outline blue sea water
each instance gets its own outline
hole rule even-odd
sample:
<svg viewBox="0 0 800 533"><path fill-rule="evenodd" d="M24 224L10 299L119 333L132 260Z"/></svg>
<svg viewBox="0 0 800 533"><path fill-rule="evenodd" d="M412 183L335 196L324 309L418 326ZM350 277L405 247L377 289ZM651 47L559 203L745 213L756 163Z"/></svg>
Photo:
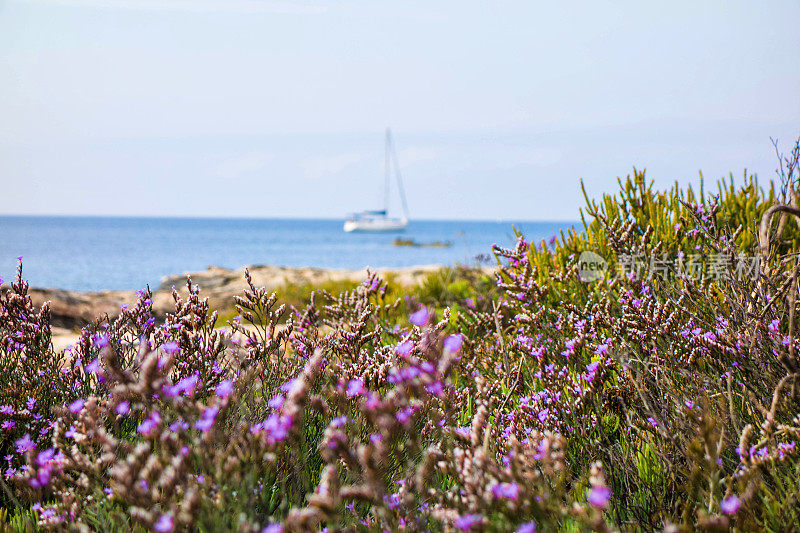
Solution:
<svg viewBox="0 0 800 533"><path fill-rule="evenodd" d="M407 229L400 233L344 233L341 220L279 219L146 218L0 216L0 277L8 280L16 274L17 256L23 256L24 276L32 286L84 291L140 289L146 286L158 287L163 276L204 269L210 265L232 268L260 264L360 269L366 267L397 267L430 264L474 264L477 254L491 255L491 244L510 246L514 244L512 224L524 234L527 240L540 242L578 223L566 222L411 221ZM398 236L418 242L451 241L453 246L445 248L398 247L391 244Z"/></svg>

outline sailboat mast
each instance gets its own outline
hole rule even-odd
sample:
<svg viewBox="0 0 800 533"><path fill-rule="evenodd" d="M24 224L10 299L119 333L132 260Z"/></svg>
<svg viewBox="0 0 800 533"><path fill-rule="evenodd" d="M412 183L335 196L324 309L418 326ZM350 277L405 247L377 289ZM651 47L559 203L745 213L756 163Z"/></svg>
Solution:
<svg viewBox="0 0 800 533"><path fill-rule="evenodd" d="M407 220L409 216L407 202L402 181L399 163L396 151L394 146L392 142L391 149L392 154L394 161L395 171L397 179L397 185L401 200L404 217Z"/></svg>
<svg viewBox="0 0 800 533"><path fill-rule="evenodd" d="M390 177L391 165L390 156L391 134L390 128L386 128L385 155L385 178L384 201L384 211L388 216L389 209L390 187Z"/></svg>

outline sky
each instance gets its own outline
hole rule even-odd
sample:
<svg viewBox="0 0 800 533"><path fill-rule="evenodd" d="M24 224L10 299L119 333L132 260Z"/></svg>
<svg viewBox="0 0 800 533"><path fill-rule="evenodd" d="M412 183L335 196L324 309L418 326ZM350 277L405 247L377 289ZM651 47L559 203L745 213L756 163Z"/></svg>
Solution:
<svg viewBox="0 0 800 533"><path fill-rule="evenodd" d="M591 196L616 190L618 178L644 167L657 186L696 183L701 170L708 181L733 173L739 181L746 169L765 181L774 177L777 162L770 138L777 138L786 151L800 133L800 2L779 2L611 2L304 0L0 0L0 214L343 218L348 212L381 207L384 129L392 127L412 219L575 220L583 203L581 178ZM393 194L391 211L400 204Z"/></svg>

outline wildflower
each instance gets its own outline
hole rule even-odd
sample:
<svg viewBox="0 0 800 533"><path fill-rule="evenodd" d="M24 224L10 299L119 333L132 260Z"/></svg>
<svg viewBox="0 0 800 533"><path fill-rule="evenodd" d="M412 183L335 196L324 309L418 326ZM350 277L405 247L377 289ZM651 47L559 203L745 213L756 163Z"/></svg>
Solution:
<svg viewBox="0 0 800 533"><path fill-rule="evenodd" d="M80 413L83 409L83 407L86 402L83 398L79 398L70 404L69 403L69 408L70 412L76 414Z"/></svg>
<svg viewBox="0 0 800 533"><path fill-rule="evenodd" d="M347 416L343 415L335 418L331 421L331 425L336 428L340 427L346 423L347 421Z"/></svg>
<svg viewBox="0 0 800 533"><path fill-rule="evenodd" d="M405 407L405 408L397 412L395 416L397 420L404 424L409 421L414 411L411 407Z"/></svg>
<svg viewBox="0 0 800 533"><path fill-rule="evenodd" d="M539 412L537 416L540 423L544 423L548 417L550 412L550 411L547 407Z"/></svg>
<svg viewBox="0 0 800 533"><path fill-rule="evenodd" d="M457 434L463 438L468 439L470 435L471 429L469 426L464 426L455 428L456 435Z"/></svg>
<svg viewBox="0 0 800 533"><path fill-rule="evenodd" d="M173 531L174 527L174 523L172 515L167 513L161 515L152 528L156 531L160 533L168 533Z"/></svg>
<svg viewBox="0 0 800 533"><path fill-rule="evenodd" d="M174 341L167 341L161 345L161 347L165 353L172 355L180 351L180 347L178 343Z"/></svg>
<svg viewBox="0 0 800 533"><path fill-rule="evenodd" d="M510 483L502 483L494 485L491 490L495 498L503 498L515 500L517 499L519 491L519 487L517 483L512 482Z"/></svg>
<svg viewBox="0 0 800 533"><path fill-rule="evenodd" d="M738 510L741 504L740 499L735 495L730 495L723 499L720 503L720 509L726 514L735 514Z"/></svg>
<svg viewBox="0 0 800 533"><path fill-rule="evenodd" d="M459 334L455 334L447 337L444 341L444 351L453 354L458 353L461 348L463 341L463 337Z"/></svg>
<svg viewBox="0 0 800 533"><path fill-rule="evenodd" d="M14 413L14 408L10 405L3 405L1 406L0 407L0 414L11 415L15 414Z"/></svg>
<svg viewBox="0 0 800 533"><path fill-rule="evenodd" d="M137 427L137 432L146 435L150 435L153 431L161 422L161 417L159 411L155 411Z"/></svg>
<svg viewBox="0 0 800 533"><path fill-rule="evenodd" d="M347 397L351 398L363 394L364 390L364 384L363 380L359 379L351 379L348 384L346 392Z"/></svg>
<svg viewBox="0 0 800 533"><path fill-rule="evenodd" d="M608 350L608 345L606 344L599 344L597 348L594 353L599 356L605 356Z"/></svg>
<svg viewBox="0 0 800 533"><path fill-rule="evenodd" d="M85 368L85 371L89 373L95 374L100 370L101 366L99 359L95 359L89 363Z"/></svg>
<svg viewBox="0 0 800 533"><path fill-rule="evenodd" d="M794 451L796 445L795 441L792 441L788 443L778 443L778 456L780 460L784 459L787 453Z"/></svg>
<svg viewBox="0 0 800 533"><path fill-rule="evenodd" d="M685 407L691 410L692 409L694 408L695 403L689 400L686 400L684 403Z"/></svg>
<svg viewBox="0 0 800 533"><path fill-rule="evenodd" d="M55 455L54 449L50 448L43 451L38 454L36 461L39 466L43 466L51 461Z"/></svg>
<svg viewBox="0 0 800 533"><path fill-rule="evenodd" d="M419 327L423 327L427 325L430 319L430 312L428 308L424 306L420 306L418 310L410 315L409 319L410 323Z"/></svg>
<svg viewBox="0 0 800 533"><path fill-rule="evenodd" d="M412 341L406 340L398 345L395 349L395 354L402 356L406 356L410 355L412 351L414 346Z"/></svg>
<svg viewBox="0 0 800 533"><path fill-rule="evenodd" d="M292 420L289 416L280 416L273 412L262 424L262 429L266 432L268 440L274 443L285 439L288 435L288 430L291 428Z"/></svg>
<svg viewBox="0 0 800 533"><path fill-rule="evenodd" d="M598 486L596 487L592 487L587 493L587 499L591 505L602 508L606 506L610 500L612 492L610 488L602 486Z"/></svg>
<svg viewBox="0 0 800 533"><path fill-rule="evenodd" d="M570 339L565 341L564 345L566 349L560 353L564 356L568 359L570 355L574 354L575 345L577 341L576 339Z"/></svg>
<svg viewBox="0 0 800 533"><path fill-rule="evenodd" d="M219 410L219 406L212 406L205 409L201 415L200 419L195 422L195 427L201 431L206 432L212 428Z"/></svg>
<svg viewBox="0 0 800 533"><path fill-rule="evenodd" d="M130 410L130 406L128 401L121 401L117 406L115 410L117 414L122 415L123 415L127 414Z"/></svg>
<svg viewBox="0 0 800 533"><path fill-rule="evenodd" d="M428 393L438 397L443 393L443 386L442 382L438 380L426 386L425 389Z"/></svg>
<svg viewBox="0 0 800 533"><path fill-rule="evenodd" d="M109 338L107 333L95 333L91 338L92 343L95 348L100 349L108 346L109 342Z"/></svg>
<svg viewBox="0 0 800 533"><path fill-rule="evenodd" d="M282 394L277 394L267 402L267 406L273 409L279 409L283 406L284 402L284 398Z"/></svg>
<svg viewBox="0 0 800 533"><path fill-rule="evenodd" d="M516 533L535 533L536 529L536 525L535 522L531 521L532 522L527 522L520 525L518 529L517 528Z"/></svg>
<svg viewBox="0 0 800 533"><path fill-rule="evenodd" d="M480 514L468 514L458 517L454 522L454 526L461 531L468 531L475 525L483 521L483 516Z"/></svg>
<svg viewBox="0 0 800 533"><path fill-rule="evenodd" d="M769 331L776 333L778 332L780 324L780 320L776 318L777 319L772 320L768 326Z"/></svg>
<svg viewBox="0 0 800 533"><path fill-rule="evenodd" d="M192 396L199 382L199 373L195 373L178 381L174 386L165 388L165 394L170 397L175 397L182 393L189 397Z"/></svg>
<svg viewBox="0 0 800 533"><path fill-rule="evenodd" d="M36 446L31 439L31 436L26 433L21 439L18 439L13 443L17 445L17 453L24 453L30 450L35 450Z"/></svg>
<svg viewBox="0 0 800 533"><path fill-rule="evenodd" d="M32 398L29 397L26 402L26 407L27 405L28 410L32 411L35 407L36 403L36 399Z"/></svg>
<svg viewBox="0 0 800 533"><path fill-rule="evenodd" d="M224 399L232 394L234 389L232 380L224 380L220 382L216 388L215 392L218 397Z"/></svg>
<svg viewBox="0 0 800 533"><path fill-rule="evenodd" d="M278 523L272 523L264 527L261 531L261 533L280 533L284 530L282 524Z"/></svg>
<svg viewBox="0 0 800 533"><path fill-rule="evenodd" d="M6 420L0 426L3 429L10 429L14 427L15 426L15 422L12 420Z"/></svg>

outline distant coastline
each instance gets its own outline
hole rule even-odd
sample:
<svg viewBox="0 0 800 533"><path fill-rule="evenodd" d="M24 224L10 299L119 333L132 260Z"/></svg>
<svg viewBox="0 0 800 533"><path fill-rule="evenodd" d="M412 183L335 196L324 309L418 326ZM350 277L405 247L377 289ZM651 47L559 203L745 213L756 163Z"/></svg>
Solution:
<svg viewBox="0 0 800 533"><path fill-rule="evenodd" d="M233 270L247 264L282 265L289 268L310 267L325 269L361 270L367 265L388 269L408 268L417 265L476 265L478 256L490 257L492 245L514 246L516 226L530 242L541 242L571 227L581 228L580 222L411 221L406 231L394 233L344 233L341 219L268 219L65 217L0 217L0 277L8 279L15 275L18 255L23 257L24 275L32 286L54 288L78 292L120 291L156 287L164 276L183 271L202 271L212 264ZM416 243L450 242L452 246L395 246L397 238Z"/></svg>

